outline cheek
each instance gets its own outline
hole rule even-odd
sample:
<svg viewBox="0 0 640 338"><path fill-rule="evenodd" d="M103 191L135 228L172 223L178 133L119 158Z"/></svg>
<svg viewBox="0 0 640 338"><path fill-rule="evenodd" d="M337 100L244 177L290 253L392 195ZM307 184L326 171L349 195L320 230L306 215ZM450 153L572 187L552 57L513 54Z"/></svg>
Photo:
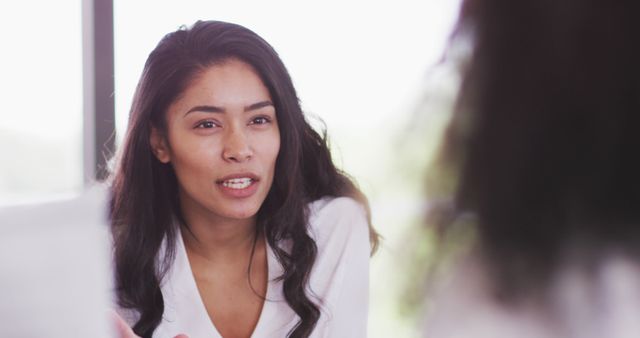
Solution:
<svg viewBox="0 0 640 338"><path fill-rule="evenodd" d="M275 163L279 153L280 149L280 139L279 134L276 134L275 137L271 137L268 141L267 139L263 144L264 150L263 150L265 155L269 162L269 166L272 170L275 166Z"/></svg>
<svg viewBox="0 0 640 338"><path fill-rule="evenodd" d="M263 148L263 164L265 169L268 174L269 180L269 191L275 180L276 170L276 163L279 153L280 149L280 145L279 138L277 138L277 142L271 142L269 145L265 144Z"/></svg>
<svg viewBox="0 0 640 338"><path fill-rule="evenodd" d="M173 149L173 163L175 171L188 175L194 175L194 176L206 173L210 173L213 168L214 170L216 155L215 157L216 145L203 142L195 142L187 138L183 138L180 143L175 145Z"/></svg>

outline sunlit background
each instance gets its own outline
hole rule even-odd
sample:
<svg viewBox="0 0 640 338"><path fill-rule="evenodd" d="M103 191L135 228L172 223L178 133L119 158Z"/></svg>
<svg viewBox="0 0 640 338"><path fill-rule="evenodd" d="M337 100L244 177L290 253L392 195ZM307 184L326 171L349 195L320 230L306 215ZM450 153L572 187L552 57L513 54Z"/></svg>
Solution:
<svg viewBox="0 0 640 338"><path fill-rule="evenodd" d="M305 111L314 124L320 119L326 124L336 162L356 179L371 201L374 224L384 238L381 250L372 258L370 328L370 337L415 337L412 319L403 309L399 301L410 257L403 249L408 230L421 217L424 168L428 164L448 116L457 85L455 70L440 62L457 13L460 0L386 1L212 1L114 0L116 137L119 142L125 129L132 95L146 57L163 35L203 18L238 23L252 29L272 44L288 67ZM0 60L0 149L2 153L0 169L0 206L75 194L82 189L82 45L81 0L47 1L47 0L0 2L0 34L3 44Z"/></svg>

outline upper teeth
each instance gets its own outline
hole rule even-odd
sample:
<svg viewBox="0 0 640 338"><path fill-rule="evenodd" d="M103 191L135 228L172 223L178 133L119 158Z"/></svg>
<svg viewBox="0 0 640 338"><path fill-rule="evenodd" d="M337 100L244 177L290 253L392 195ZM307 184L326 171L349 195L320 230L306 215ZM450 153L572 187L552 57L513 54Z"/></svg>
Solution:
<svg viewBox="0 0 640 338"><path fill-rule="evenodd" d="M247 187L251 184L252 180L251 178L235 178L233 179L227 180L222 182L222 185L229 188L236 189L243 189Z"/></svg>

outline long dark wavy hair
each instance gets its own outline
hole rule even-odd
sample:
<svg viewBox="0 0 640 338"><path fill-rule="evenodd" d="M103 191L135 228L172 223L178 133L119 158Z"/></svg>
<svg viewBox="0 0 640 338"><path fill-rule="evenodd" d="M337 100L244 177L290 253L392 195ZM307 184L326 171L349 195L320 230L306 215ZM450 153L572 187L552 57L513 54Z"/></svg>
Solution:
<svg viewBox="0 0 640 338"><path fill-rule="evenodd" d="M320 316L319 308L305 292L317 252L316 244L307 231L308 203L326 196L347 196L355 198L365 206L371 224L368 203L365 197L348 177L334 166L324 136L319 135L306 121L289 74L275 51L266 41L250 30L235 24L213 21L199 21L189 28L182 28L166 35L148 57L133 100L127 131L112 178L111 221L115 245L115 277L119 306L136 310L141 315L132 329L141 337L150 337L160 322L164 311L160 282L168 269L175 254L175 240L178 229L173 220L183 221L178 199L178 184L171 165L161 163L153 156L149 140L151 128L155 127L162 133L166 132L165 115L168 107L186 88L194 77L210 66L231 58L242 60L254 68L268 89L274 104L280 131L281 145L277 159L273 184L257 215L257 231L263 232L284 270L281 278L286 301L300 318L288 337L309 337ZM377 234L370 226L372 249L377 246ZM160 258L160 250L162 242L166 243L166 254Z"/></svg>
<svg viewBox="0 0 640 338"><path fill-rule="evenodd" d="M514 301L544 287L570 254L586 265L597 263L611 249L637 260L640 255L640 47L638 42L640 2L633 0L602 1L598 0L465 0L463 4L457 32L453 39L473 45L470 57L464 65L463 80L458 107L444 143L444 161L449 163L448 169L459 172L453 215L475 214L474 227L482 256L486 258L499 300Z"/></svg>

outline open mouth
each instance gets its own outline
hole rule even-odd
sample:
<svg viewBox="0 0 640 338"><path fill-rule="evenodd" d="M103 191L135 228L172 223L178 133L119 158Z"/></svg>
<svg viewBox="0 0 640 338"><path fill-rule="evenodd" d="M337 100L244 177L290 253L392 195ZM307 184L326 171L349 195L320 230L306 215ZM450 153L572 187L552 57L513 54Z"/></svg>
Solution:
<svg viewBox="0 0 640 338"><path fill-rule="evenodd" d="M247 177L243 177L241 178L236 178L225 180L221 182L221 185L227 188L240 190L249 187L255 180L251 178Z"/></svg>

